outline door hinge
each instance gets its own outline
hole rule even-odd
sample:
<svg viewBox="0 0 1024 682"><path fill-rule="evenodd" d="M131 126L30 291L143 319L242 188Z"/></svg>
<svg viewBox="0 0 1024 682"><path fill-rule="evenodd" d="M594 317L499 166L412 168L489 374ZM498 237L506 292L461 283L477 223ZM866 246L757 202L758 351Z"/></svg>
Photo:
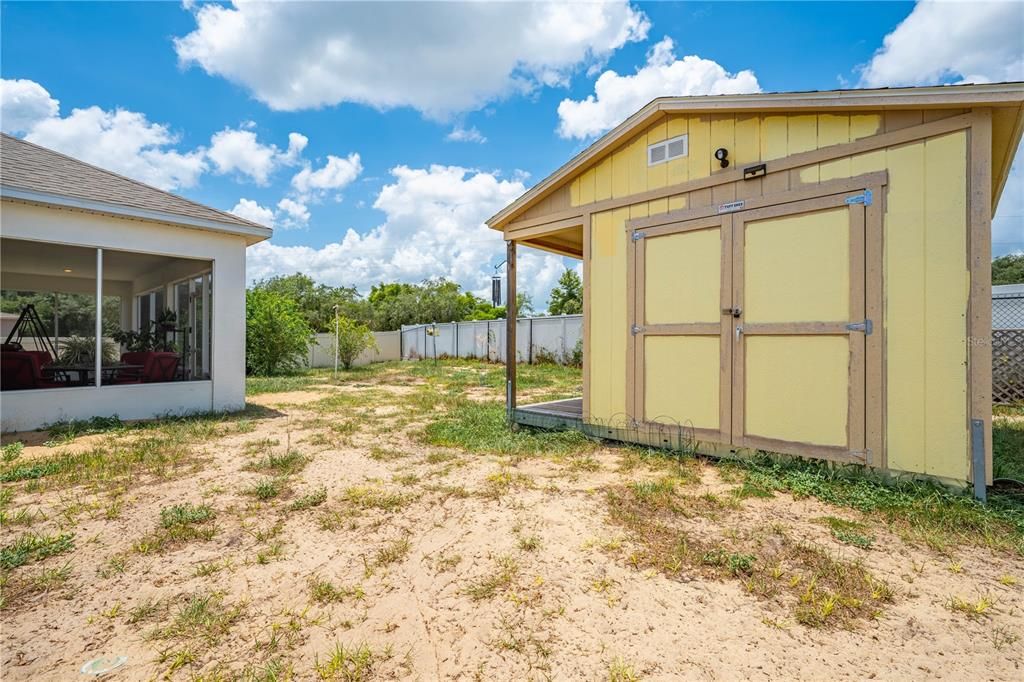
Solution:
<svg viewBox="0 0 1024 682"><path fill-rule="evenodd" d="M634 231L632 234L632 241L636 242L642 239L646 236L645 232L641 231Z"/></svg>
<svg viewBox="0 0 1024 682"><path fill-rule="evenodd" d="M635 336L636 335L641 333L644 331L642 326L637 325L635 324L631 326L630 330L631 334Z"/></svg>
<svg viewBox="0 0 1024 682"><path fill-rule="evenodd" d="M868 319L861 322L847 324L845 328L849 331L858 331L862 332L866 335L871 335L873 331L873 324L872 320Z"/></svg>
<svg viewBox="0 0 1024 682"><path fill-rule="evenodd" d="M856 195L845 198L846 205L861 204L868 206L872 205L873 199L873 195L871 190L866 190L861 194Z"/></svg>

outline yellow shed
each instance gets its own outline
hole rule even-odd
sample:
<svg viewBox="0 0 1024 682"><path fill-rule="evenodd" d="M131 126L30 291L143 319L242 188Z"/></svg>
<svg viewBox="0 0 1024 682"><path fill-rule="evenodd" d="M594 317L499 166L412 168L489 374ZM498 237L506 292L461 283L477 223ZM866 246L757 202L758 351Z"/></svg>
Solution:
<svg viewBox="0 0 1024 682"><path fill-rule="evenodd" d="M582 259L584 272L584 382L580 399L520 407L515 400L515 363L508 363L508 403L511 420L520 424L569 426L606 437L655 445L690 442L706 454L763 450L927 475L958 484L991 482L991 221L1024 125L1024 83L916 88L660 98L651 102L488 221L509 243L509 301L514 303L516 244ZM508 325L508 348L516 349L514 325Z"/></svg>

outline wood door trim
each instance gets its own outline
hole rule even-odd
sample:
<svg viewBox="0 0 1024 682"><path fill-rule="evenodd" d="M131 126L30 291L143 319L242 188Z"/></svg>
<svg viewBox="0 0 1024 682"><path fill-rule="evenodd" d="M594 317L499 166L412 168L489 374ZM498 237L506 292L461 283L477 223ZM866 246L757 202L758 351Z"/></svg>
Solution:
<svg viewBox="0 0 1024 682"><path fill-rule="evenodd" d="M626 418L634 427L646 424L659 427L671 426L660 422L646 420L645 397L645 337L650 336L715 336L719 337L721 374L719 381L719 429L713 429L677 426L709 441L729 444L731 436L730 416L732 395L731 384L722 382L731 380L731 326L722 320L733 319L724 312L718 322L702 322L647 325L645 317L646 313L645 297L646 247L650 239L705 229L719 229L721 239L720 298L723 308L730 307L731 293L728 288L731 282L731 270L728 266L727 249L731 249L731 215L717 215L692 221L684 221L660 227L654 234L647 233L640 239L627 238L627 321L630 326L628 331L626 367ZM636 334L631 331L634 326L639 328Z"/></svg>
<svg viewBox="0 0 1024 682"><path fill-rule="evenodd" d="M837 208L846 208L848 213L849 267L849 300L848 321L815 322L741 323L744 333L735 335L733 357L733 445L843 461L858 461L871 465L872 453L866 448L866 380L865 333L850 330L846 324L863 322L866 318L866 247L867 217L864 203L848 203L843 192L733 214L733 273L734 301L742 310L744 285L744 228L751 222L785 216L792 216ZM822 446L745 434L745 340L748 335L841 335L849 338L849 369L846 429L846 447ZM863 188L881 193L881 186ZM880 262L872 271L880 273ZM880 318L872 323L882 326Z"/></svg>
<svg viewBox="0 0 1024 682"><path fill-rule="evenodd" d="M592 359L591 352L591 321L592 317L591 306L591 251L592 245L591 224L591 217L589 213L583 217L583 346L583 370L582 375L583 383L582 418L585 423L591 420L591 393L592 389L590 364Z"/></svg>
<svg viewBox="0 0 1024 682"><path fill-rule="evenodd" d="M850 451L865 453L864 462L871 463L871 457L865 448L865 412L866 390L865 377L866 373L865 342L868 334L860 332L850 332L849 337L850 369L848 398L847 443ZM852 203L849 207L848 225L849 235L849 305L848 316L851 323L859 323L865 321L865 240L866 222L865 205Z"/></svg>
<svg viewBox="0 0 1024 682"><path fill-rule="evenodd" d="M721 322L696 322L694 323L650 324L642 325L642 329L641 333L646 336L717 336L721 334Z"/></svg>
<svg viewBox="0 0 1024 682"><path fill-rule="evenodd" d="M743 322L743 335L846 335L851 333L846 322L807 321L802 322L749 323Z"/></svg>
<svg viewBox="0 0 1024 682"><path fill-rule="evenodd" d="M691 220L679 221L642 230L644 239L668 235L700 230L720 228L723 222L721 215L716 214L705 218L699 218ZM634 233L641 231L640 228L629 228L628 231Z"/></svg>
<svg viewBox="0 0 1024 682"><path fill-rule="evenodd" d="M866 459L863 453L839 446L825 446L802 442L787 441L759 436L744 436L740 447L778 453L796 455L812 459L822 459L844 463L870 464Z"/></svg>
<svg viewBox="0 0 1024 682"><path fill-rule="evenodd" d="M830 195L856 192L869 188L888 185L888 172L883 170L867 173L852 177L805 185L795 189L778 192L744 200L743 208L726 213L738 213L806 200L822 198ZM646 231L662 225L693 220L722 214L720 205L713 205L696 208L687 208L647 217L628 220L625 227L627 231L642 230Z"/></svg>

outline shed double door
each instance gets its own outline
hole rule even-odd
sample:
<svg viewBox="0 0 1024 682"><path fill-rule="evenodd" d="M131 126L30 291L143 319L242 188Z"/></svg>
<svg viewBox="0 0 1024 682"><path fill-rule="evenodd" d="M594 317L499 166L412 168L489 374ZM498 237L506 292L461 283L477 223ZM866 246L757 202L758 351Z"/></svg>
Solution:
<svg viewBox="0 0 1024 682"><path fill-rule="evenodd" d="M632 296L627 410L638 425L680 426L700 441L845 461L870 462L866 421L867 360L866 339L878 321L866 319L866 289L878 290L879 262L867 267L866 226L864 195L846 193L731 212L635 230L631 238Z"/></svg>

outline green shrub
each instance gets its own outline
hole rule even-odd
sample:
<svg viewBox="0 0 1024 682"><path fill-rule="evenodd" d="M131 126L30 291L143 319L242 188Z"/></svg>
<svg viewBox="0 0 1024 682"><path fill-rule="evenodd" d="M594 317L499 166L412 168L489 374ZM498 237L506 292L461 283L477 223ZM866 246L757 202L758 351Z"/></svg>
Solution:
<svg viewBox="0 0 1024 682"><path fill-rule="evenodd" d="M367 326L346 317L340 317L338 321L336 342L338 358L341 364L346 370L351 369L353 363L363 351L370 349L379 350L374 335Z"/></svg>
<svg viewBox="0 0 1024 682"><path fill-rule="evenodd" d="M308 322L296 303L273 291L256 289L247 291L246 298L246 365L248 373L265 376L293 372L304 366L313 334Z"/></svg>

